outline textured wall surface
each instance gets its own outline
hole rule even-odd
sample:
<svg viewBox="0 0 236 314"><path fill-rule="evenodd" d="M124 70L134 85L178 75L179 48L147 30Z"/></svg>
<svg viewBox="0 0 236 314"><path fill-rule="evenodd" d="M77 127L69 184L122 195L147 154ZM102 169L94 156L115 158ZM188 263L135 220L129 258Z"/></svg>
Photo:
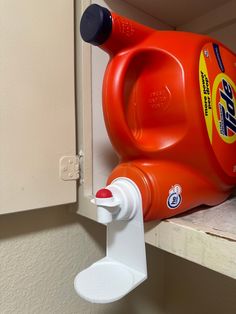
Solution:
<svg viewBox="0 0 236 314"><path fill-rule="evenodd" d="M196 264L170 254L165 255L165 269L164 300L165 308L164 313L169 314L236 314L236 280L233 279L211 270Z"/></svg>
<svg viewBox="0 0 236 314"><path fill-rule="evenodd" d="M77 273L104 255L105 233L105 228L98 224L76 215L69 206L56 207L0 216L0 314L86 314L90 313L95 314L144 313L153 314L162 313L161 305L163 286L163 253L151 247L147 246L147 254L151 256L149 264L150 279L121 301L108 305L93 305L86 302L77 296L73 288L73 280Z"/></svg>
<svg viewBox="0 0 236 314"><path fill-rule="evenodd" d="M77 296L73 288L73 281L76 274L104 255L105 235L105 228L96 223L76 215L69 206L56 207L0 216L0 314L119 314L123 313L136 314L207 314L211 313L220 314L224 313L231 314L236 313L236 281L200 266L159 250L147 245L147 257L149 277L147 281L142 284L122 300L108 305L94 305L86 302Z"/></svg>

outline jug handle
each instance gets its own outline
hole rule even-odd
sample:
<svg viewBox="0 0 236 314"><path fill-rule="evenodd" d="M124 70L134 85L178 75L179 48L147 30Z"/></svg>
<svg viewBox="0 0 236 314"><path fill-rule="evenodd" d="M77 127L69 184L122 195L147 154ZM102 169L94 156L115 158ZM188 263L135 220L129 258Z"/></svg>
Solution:
<svg viewBox="0 0 236 314"><path fill-rule="evenodd" d="M128 53L122 52L114 57L109 63L104 77L103 86L103 111L106 125L108 133L112 143L116 150L119 155L123 156L127 155L130 157L134 157L139 154L137 144L128 124L126 119L125 112L124 87L126 75L131 60L132 60L134 53L126 52Z"/></svg>

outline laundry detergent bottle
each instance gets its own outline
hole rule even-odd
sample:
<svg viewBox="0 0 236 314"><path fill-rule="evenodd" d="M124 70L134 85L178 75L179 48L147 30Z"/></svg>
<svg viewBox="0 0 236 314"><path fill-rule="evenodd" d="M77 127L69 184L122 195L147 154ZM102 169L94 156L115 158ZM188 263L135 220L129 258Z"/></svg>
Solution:
<svg viewBox="0 0 236 314"><path fill-rule="evenodd" d="M175 31L158 31L137 23L97 5L93 4L86 9L81 19L80 29L83 40L97 46L110 55L103 82L103 110L106 127L111 142L120 159L120 163L112 172L108 179L108 184L118 178L128 178L136 184L141 192L144 220L162 219L178 214L202 204L213 206L222 202L232 193L236 183L236 110L235 106L236 90L236 55L221 43L207 36Z"/></svg>

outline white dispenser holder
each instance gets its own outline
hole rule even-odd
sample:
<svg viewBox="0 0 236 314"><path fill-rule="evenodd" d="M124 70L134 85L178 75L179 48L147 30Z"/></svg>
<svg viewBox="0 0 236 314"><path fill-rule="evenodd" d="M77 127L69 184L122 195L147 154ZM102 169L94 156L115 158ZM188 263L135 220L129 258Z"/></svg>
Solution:
<svg viewBox="0 0 236 314"><path fill-rule="evenodd" d="M75 277L74 286L77 293L86 300L93 303L109 303L120 299L135 288L147 278L146 254L145 247L143 219L142 204L142 200L140 192L135 183L129 179L121 177L116 179L105 189L100 190L93 201L97 206L98 221L107 224L107 242L106 257L96 262L86 269L81 272Z"/></svg>

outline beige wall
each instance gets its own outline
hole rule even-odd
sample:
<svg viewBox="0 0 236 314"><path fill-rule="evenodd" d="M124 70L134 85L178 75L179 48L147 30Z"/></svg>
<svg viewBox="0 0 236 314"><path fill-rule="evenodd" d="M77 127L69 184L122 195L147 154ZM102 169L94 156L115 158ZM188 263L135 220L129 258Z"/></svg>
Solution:
<svg viewBox="0 0 236 314"><path fill-rule="evenodd" d="M103 226L77 215L67 206L56 207L0 216L0 314L119 314L123 313L136 314L223 314L236 314L236 281L197 265L147 245L147 258L149 274L149 279L121 301L106 305L92 305L79 298L75 293L73 287L74 276L81 270L104 255L105 231Z"/></svg>
<svg viewBox="0 0 236 314"><path fill-rule="evenodd" d="M165 276L164 299L165 307L164 312L167 314L236 314L236 280L225 276L208 269L201 266L177 257L171 254L166 254L165 259Z"/></svg>
<svg viewBox="0 0 236 314"><path fill-rule="evenodd" d="M163 255L158 249L147 247L148 258L150 269L150 279L123 300L112 304L103 306L89 304L78 297L73 288L73 279L78 272L104 255L105 233L104 227L79 216L66 206L56 207L0 216L0 314L81 314L94 313L108 314L131 313L139 314L144 313L163 313L161 309L163 278Z"/></svg>

